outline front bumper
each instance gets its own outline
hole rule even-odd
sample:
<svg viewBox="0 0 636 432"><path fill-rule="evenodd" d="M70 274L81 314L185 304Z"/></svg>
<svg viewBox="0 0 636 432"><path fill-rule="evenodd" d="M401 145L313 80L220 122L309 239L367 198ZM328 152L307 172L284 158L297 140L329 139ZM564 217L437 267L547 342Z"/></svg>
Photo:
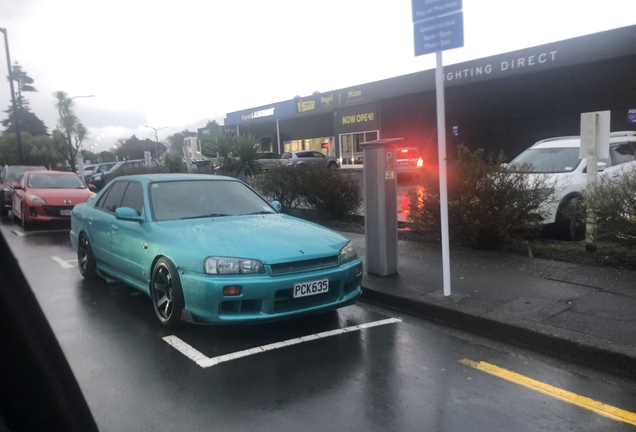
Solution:
<svg viewBox="0 0 636 432"><path fill-rule="evenodd" d="M187 312L194 322L203 323L225 323L256 322L286 318L335 309L353 303L360 294L363 271L362 263L358 258L348 263L332 268L282 275L218 276L187 272L179 272ZM292 290L295 283L322 279L329 279L329 292L305 297L293 298ZM223 296L223 286L242 286L242 293L238 296Z"/></svg>
<svg viewBox="0 0 636 432"><path fill-rule="evenodd" d="M24 205L24 213L23 218L26 218L26 222L31 223L55 221L70 221L71 218L70 214L74 206L55 206L37 203L30 203Z"/></svg>

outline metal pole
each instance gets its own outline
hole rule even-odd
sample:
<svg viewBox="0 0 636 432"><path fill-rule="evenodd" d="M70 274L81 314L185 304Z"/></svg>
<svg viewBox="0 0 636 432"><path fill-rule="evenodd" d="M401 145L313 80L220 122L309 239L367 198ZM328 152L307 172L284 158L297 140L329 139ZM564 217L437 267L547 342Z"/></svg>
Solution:
<svg viewBox="0 0 636 432"><path fill-rule="evenodd" d="M7 30L3 28L0 28L0 32L4 33L6 55L9 78L10 87L14 117L16 134L16 139L17 143L19 164L24 165L23 154L20 128L19 126L19 122L17 105L16 101L11 67L10 54L9 50Z"/></svg>
<svg viewBox="0 0 636 432"><path fill-rule="evenodd" d="M155 128L151 126L146 125L146 127L153 129L155 133L155 159L159 160L158 151L158 130L164 129L169 127L165 127Z"/></svg>
<svg viewBox="0 0 636 432"><path fill-rule="evenodd" d="M450 277L449 238L448 229L448 208L447 185L446 158L445 112L443 69L442 52L438 51L436 54L436 95L437 117L438 139L438 156L439 168L440 190L440 204L441 226L443 269L443 287L445 296L450 296L451 292Z"/></svg>

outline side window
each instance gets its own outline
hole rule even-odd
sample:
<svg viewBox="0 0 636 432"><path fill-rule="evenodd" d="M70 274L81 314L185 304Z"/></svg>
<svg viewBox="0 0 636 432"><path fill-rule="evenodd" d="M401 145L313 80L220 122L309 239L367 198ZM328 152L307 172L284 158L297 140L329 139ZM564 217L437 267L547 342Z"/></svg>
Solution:
<svg viewBox="0 0 636 432"><path fill-rule="evenodd" d="M126 190L121 203L121 207L129 207L135 209L138 215L141 215L142 210L143 206L143 190L141 184L137 182L130 182Z"/></svg>
<svg viewBox="0 0 636 432"><path fill-rule="evenodd" d="M108 194L105 198L103 202L100 207L103 211L114 214L115 210L121 206L122 199L128 183L127 181L118 181L113 184L109 189Z"/></svg>
<svg viewBox="0 0 636 432"><path fill-rule="evenodd" d="M620 143L615 146L610 146L610 154L613 164L616 165L634 161L636 158L636 142L627 142L625 143Z"/></svg>

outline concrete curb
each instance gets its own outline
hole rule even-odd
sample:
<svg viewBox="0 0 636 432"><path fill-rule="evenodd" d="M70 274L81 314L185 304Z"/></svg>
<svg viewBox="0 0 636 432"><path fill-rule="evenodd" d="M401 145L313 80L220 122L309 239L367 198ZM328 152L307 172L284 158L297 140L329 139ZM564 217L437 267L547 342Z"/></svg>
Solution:
<svg viewBox="0 0 636 432"><path fill-rule="evenodd" d="M584 365L636 378L636 353L632 355L629 348L618 345L607 346L607 342L597 338L568 330L560 329L536 323L533 327L486 316L479 312L472 313L454 308L394 295L363 286L360 300L406 312L436 322L529 348Z"/></svg>

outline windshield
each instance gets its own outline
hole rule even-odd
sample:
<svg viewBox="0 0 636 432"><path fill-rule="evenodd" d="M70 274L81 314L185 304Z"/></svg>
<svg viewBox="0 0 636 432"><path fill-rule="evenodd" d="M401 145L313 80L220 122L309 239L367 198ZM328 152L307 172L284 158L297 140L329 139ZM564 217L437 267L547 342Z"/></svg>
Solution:
<svg viewBox="0 0 636 432"><path fill-rule="evenodd" d="M570 172L576 169L580 162L579 155L579 147L570 147L568 148L532 148L528 149L522 153L510 163L509 168L514 171L519 171L535 173L555 173Z"/></svg>
<svg viewBox="0 0 636 432"><path fill-rule="evenodd" d="M182 181L158 182L150 184L150 205L154 220L159 221L181 219L189 219L256 214L273 214L277 212L257 194L242 182L230 181L198 180L184 180Z"/></svg>
<svg viewBox="0 0 636 432"><path fill-rule="evenodd" d="M34 174L29 177L28 184L28 188L49 189L83 189L86 187L77 175L65 175L43 174Z"/></svg>

